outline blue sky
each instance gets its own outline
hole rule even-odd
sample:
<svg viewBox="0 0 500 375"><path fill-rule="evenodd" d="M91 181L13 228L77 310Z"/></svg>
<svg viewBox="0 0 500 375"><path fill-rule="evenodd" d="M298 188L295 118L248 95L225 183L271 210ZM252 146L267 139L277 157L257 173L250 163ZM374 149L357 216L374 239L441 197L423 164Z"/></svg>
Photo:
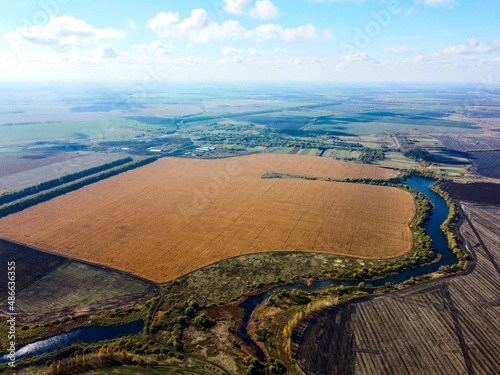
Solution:
<svg viewBox="0 0 500 375"><path fill-rule="evenodd" d="M498 23L500 0L187 0L183 1L89 0L39 0L7 1L0 2L0 80L106 80L119 81L140 80L153 75L172 81L429 81L500 83L500 27Z"/></svg>

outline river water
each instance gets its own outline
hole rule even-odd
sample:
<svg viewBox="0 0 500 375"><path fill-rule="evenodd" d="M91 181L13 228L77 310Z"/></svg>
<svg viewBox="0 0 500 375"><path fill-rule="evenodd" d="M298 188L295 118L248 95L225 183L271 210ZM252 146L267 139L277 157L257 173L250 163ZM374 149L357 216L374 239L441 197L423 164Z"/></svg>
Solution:
<svg viewBox="0 0 500 375"><path fill-rule="evenodd" d="M417 177L410 180L406 185L428 196L435 205L435 209L425 229L430 236L436 249L442 256L439 262L426 266L402 272L395 276L390 276L382 279L371 281L365 281L373 286L381 286L388 282L392 284L397 284L414 277L421 276L436 271L443 265L453 265L457 260L448 247L447 240L439 227L447 218L449 211L445 201L437 194L432 191L429 187L436 181ZM68 346L77 341L87 342L111 339L121 336L140 332L143 328L143 321L139 321L122 326L114 327L91 327L79 328L75 330L19 347L16 352L16 359L29 355L38 355L54 351L61 346ZM250 297L239 306L245 308L245 314L237 335L248 343L250 338L246 331L250 317L255 308L277 291L296 289L311 291L334 284L337 285L356 286L363 280L350 281L326 280L316 282L309 286L301 283L291 284L276 287L266 292ZM7 356L3 355L0 359L0 363L8 362Z"/></svg>
<svg viewBox="0 0 500 375"><path fill-rule="evenodd" d="M238 333L239 337L246 342L250 342L250 338L247 332L247 328L250 317L255 308L277 291L285 290L298 289L308 291L313 291L319 288L334 285L356 286L362 281L375 287L382 286L388 282L394 285L405 281L413 277L417 277L437 271L443 265L451 265L457 262L456 258L449 248L447 240L440 228L441 224L448 218L449 210L445 201L436 193L430 190L430 186L434 184L436 180L415 177L405 184L429 197L435 206L431 217L425 227L425 231L431 238L436 249L442 256L438 262L423 267L401 272L394 276L389 276L385 278L376 280L350 280L345 281L333 280L328 280L315 282L310 286L301 283L291 284L276 287L268 291L255 296L251 296L240 305L245 309L245 314L242 323L239 328Z"/></svg>
<svg viewBox="0 0 500 375"><path fill-rule="evenodd" d="M97 341L113 339L121 336L138 333L143 329L144 322L141 320L123 326L103 327L88 327L78 328L66 333L61 334L25 345L18 348L15 353L16 360L28 355L34 356L55 351L59 346L70 346L72 343L80 341L87 342ZM5 363L11 361L7 358L7 354L0 357L0 363Z"/></svg>

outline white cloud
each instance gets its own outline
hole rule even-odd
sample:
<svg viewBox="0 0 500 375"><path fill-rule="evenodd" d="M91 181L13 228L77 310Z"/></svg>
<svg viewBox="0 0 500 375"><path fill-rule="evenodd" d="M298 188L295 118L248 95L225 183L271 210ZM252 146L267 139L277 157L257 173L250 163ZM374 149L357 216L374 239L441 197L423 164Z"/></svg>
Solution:
<svg viewBox="0 0 500 375"><path fill-rule="evenodd" d="M274 19L280 17L281 14L279 8L276 7L271 1L267 0L257 0L254 8L250 9L248 13L251 18L258 19Z"/></svg>
<svg viewBox="0 0 500 375"><path fill-rule="evenodd" d="M366 52L359 52L355 53L341 56L342 63L338 64L338 67L344 67L352 65L378 64L380 64L381 63L377 60L366 54Z"/></svg>
<svg viewBox="0 0 500 375"><path fill-rule="evenodd" d="M96 56L100 58L116 58L120 56L120 53L110 45L106 43L105 44L101 44L97 49L95 53Z"/></svg>
<svg viewBox="0 0 500 375"><path fill-rule="evenodd" d="M371 61L374 59L372 58L365 53L367 52L359 52L353 54L347 55L340 56L342 61L350 62L354 62Z"/></svg>
<svg viewBox="0 0 500 375"><path fill-rule="evenodd" d="M229 14L234 14L242 16L247 16L254 19L274 19L280 17L281 13L271 0L257 0L252 8L248 9L248 8L254 0L223 0L226 5L224 8L224 11Z"/></svg>
<svg viewBox="0 0 500 375"><path fill-rule="evenodd" d="M127 23L128 24L130 28L135 29L136 27L136 22L133 20L128 20Z"/></svg>
<svg viewBox="0 0 500 375"><path fill-rule="evenodd" d="M223 47L221 51L224 56L235 56L239 55L258 56L268 55L269 53L252 47L250 48L246 51L242 49L238 49L233 47Z"/></svg>
<svg viewBox="0 0 500 375"><path fill-rule="evenodd" d="M255 49L255 48L252 47L248 49L248 54L252 56L258 56L267 55L268 53L264 51Z"/></svg>
<svg viewBox="0 0 500 375"><path fill-rule="evenodd" d="M241 49L239 49L232 47L223 47L221 51L224 56L235 55L241 55L245 53L245 51Z"/></svg>
<svg viewBox="0 0 500 375"><path fill-rule="evenodd" d="M411 48L406 45L401 45L403 46L396 46L389 48L384 48L383 51L384 53L388 53L405 54L411 52L420 50L417 48Z"/></svg>
<svg viewBox="0 0 500 375"><path fill-rule="evenodd" d="M11 48L16 50L32 46L36 46L49 48L59 52L67 51L74 46L99 39L117 39L126 36L123 32L108 28L104 29L95 28L81 20L73 17L64 16L60 17L51 16L49 22L44 26L38 25L30 27L21 27L12 32L4 34L4 40L9 44Z"/></svg>
<svg viewBox="0 0 500 375"><path fill-rule="evenodd" d="M246 9L252 1L253 0L223 0L223 2L227 5L224 7L224 11L229 14L236 14L243 15Z"/></svg>
<svg viewBox="0 0 500 375"><path fill-rule="evenodd" d="M295 58L293 62L295 66L296 65L315 64L317 64L321 62L322 61L315 57L313 57L308 60L298 59L300 58Z"/></svg>
<svg viewBox="0 0 500 375"><path fill-rule="evenodd" d="M280 40L288 42L332 39L333 37L328 29L320 30L310 24L306 25L302 25L296 28L284 28L280 25L274 24L265 24L251 30L246 30L238 21L232 20L225 21L220 24L210 19L206 11L202 9L196 9L191 12L191 16L180 21L178 13L159 13L153 18L149 20L148 27L157 33L159 39L166 39L170 38L186 40L193 43L203 43L215 40L232 40L249 39L259 41Z"/></svg>
<svg viewBox="0 0 500 375"><path fill-rule="evenodd" d="M209 58L208 57L192 56L184 56L175 60L174 63L181 66L199 66L204 67L213 61Z"/></svg>
<svg viewBox="0 0 500 375"><path fill-rule="evenodd" d="M323 3L338 2L357 1L355 2L360 3L365 1L367 0L307 0L308 2Z"/></svg>
<svg viewBox="0 0 500 375"><path fill-rule="evenodd" d="M259 41L278 40L282 40L286 42L308 41L317 40L324 40L333 39L333 36L328 29L320 30L310 24L306 25L302 25L296 28L284 28L280 25L274 24L265 24L259 26L256 28L247 32L247 38L253 39Z"/></svg>
<svg viewBox="0 0 500 375"><path fill-rule="evenodd" d="M226 57L219 61L224 65L234 66L234 64L247 64L251 61L250 60L246 60L239 56L233 56L232 58Z"/></svg>
<svg viewBox="0 0 500 375"><path fill-rule="evenodd" d="M168 56L173 54L173 51L167 47L164 43L158 40L154 41L149 44L134 45L134 46L139 52L148 53L153 53L157 55L158 56Z"/></svg>
<svg viewBox="0 0 500 375"><path fill-rule="evenodd" d="M153 18L149 20L148 27L158 34L159 39L178 38L188 40L189 42L200 43L207 42L213 40L224 40L237 39L244 31L238 21L226 21L221 24L210 20L205 10L201 9L196 9L191 12L190 17L180 21L178 13L159 13Z"/></svg>
<svg viewBox="0 0 500 375"><path fill-rule="evenodd" d="M169 13L160 12L153 18L148 21L147 27L159 34L164 30L175 24L179 21L179 13L167 12Z"/></svg>
<svg viewBox="0 0 500 375"><path fill-rule="evenodd" d="M449 66L455 63L448 57L438 53L433 53L435 54L421 55L416 56L412 59L408 61L419 65L438 66L442 67L445 66Z"/></svg>
<svg viewBox="0 0 500 375"><path fill-rule="evenodd" d="M429 6L448 6L452 5L457 1L453 0L415 0L413 1L417 4L421 4L422 3Z"/></svg>
<svg viewBox="0 0 500 375"><path fill-rule="evenodd" d="M449 46L439 51L440 53L449 54L465 54L482 53L486 53L500 50L500 39L494 40L487 44L480 43L477 39L471 38L467 44L465 44L454 46Z"/></svg>

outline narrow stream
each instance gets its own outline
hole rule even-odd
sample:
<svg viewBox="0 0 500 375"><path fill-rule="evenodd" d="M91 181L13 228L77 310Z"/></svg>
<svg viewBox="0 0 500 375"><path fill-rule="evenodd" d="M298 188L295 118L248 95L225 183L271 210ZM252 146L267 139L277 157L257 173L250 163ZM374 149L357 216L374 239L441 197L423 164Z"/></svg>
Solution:
<svg viewBox="0 0 500 375"><path fill-rule="evenodd" d="M34 356L52 352L56 350L61 346L70 346L72 343L80 341L87 342L97 341L113 339L121 336L138 333L143 329L144 322L141 320L123 326L103 327L86 327L80 328L45 339L34 342L17 348L15 354L16 360L29 355ZM6 354L0 357L0 363L5 363L10 361Z"/></svg>
<svg viewBox="0 0 500 375"><path fill-rule="evenodd" d="M348 280L344 281L334 280L328 280L315 282L310 286L301 283L291 284L276 287L266 292L247 298L240 306L244 308L245 314L237 335L247 343L251 341L247 331L248 322L255 308L277 291L285 290L298 289L308 291L313 291L320 288L332 285L356 286L362 281L375 287L384 285L388 282L394 285L405 281L413 277L417 277L437 271L443 265L451 265L457 262L455 255L449 250L447 240L440 228L441 224L448 218L449 210L444 199L430 189L430 186L434 184L436 180L422 178L418 177L414 177L405 185L419 191L430 198L435 206L430 219L425 228L426 233L430 236L436 249L442 255L441 260L433 264L406 271L401 272L397 275L376 280Z"/></svg>

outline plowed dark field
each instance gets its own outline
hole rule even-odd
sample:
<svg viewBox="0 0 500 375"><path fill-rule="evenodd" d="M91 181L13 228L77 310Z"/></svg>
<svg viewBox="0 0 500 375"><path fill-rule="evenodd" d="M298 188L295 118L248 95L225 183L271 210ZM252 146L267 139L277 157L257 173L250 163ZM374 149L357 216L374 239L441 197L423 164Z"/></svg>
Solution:
<svg viewBox="0 0 500 375"><path fill-rule="evenodd" d="M468 184L448 183L441 186L441 189L451 195L454 199L473 202L496 205L500 205L500 184L486 183L474 183Z"/></svg>

